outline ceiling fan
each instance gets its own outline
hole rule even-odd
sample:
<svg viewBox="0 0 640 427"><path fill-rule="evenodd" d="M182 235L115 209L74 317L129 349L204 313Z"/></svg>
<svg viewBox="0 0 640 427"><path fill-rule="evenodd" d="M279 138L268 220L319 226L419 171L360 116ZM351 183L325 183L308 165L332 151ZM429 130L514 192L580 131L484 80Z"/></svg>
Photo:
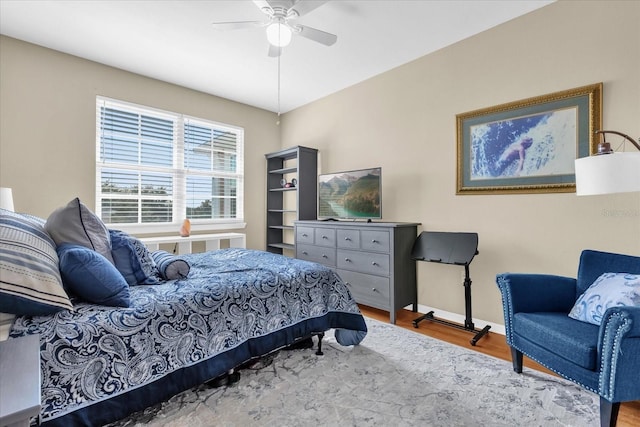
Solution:
<svg viewBox="0 0 640 427"><path fill-rule="evenodd" d="M280 56L283 47L290 43L292 35L296 34L327 46L333 45L337 40L336 35L303 25L295 23L295 20L324 4L328 0L320 1L290 0L253 0L254 4L268 17L268 21L252 21L218 22L212 23L216 29L243 29L261 27L266 27L267 38L270 44L269 56L275 57Z"/></svg>

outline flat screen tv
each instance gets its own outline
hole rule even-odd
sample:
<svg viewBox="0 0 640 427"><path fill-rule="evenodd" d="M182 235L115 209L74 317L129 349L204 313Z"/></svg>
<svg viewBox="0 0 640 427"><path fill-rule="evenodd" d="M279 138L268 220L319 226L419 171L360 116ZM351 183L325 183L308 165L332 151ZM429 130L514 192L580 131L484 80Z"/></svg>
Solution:
<svg viewBox="0 0 640 427"><path fill-rule="evenodd" d="M381 167L372 168L319 175L318 184L318 219L381 219Z"/></svg>

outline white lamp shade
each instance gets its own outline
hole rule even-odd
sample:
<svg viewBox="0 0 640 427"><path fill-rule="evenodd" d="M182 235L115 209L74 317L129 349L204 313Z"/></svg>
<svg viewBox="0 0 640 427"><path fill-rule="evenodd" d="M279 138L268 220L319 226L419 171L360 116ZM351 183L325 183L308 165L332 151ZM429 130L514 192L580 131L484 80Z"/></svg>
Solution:
<svg viewBox="0 0 640 427"><path fill-rule="evenodd" d="M640 191L640 152L617 152L610 154L598 155L575 159L576 194L580 196L585 195L590 195L605 194Z"/></svg>
<svg viewBox="0 0 640 427"><path fill-rule="evenodd" d="M292 34L291 29L287 26L280 22L275 22L267 26L266 30L267 38L270 44L278 47L282 47L286 46L290 43L292 38Z"/></svg>
<svg viewBox="0 0 640 427"><path fill-rule="evenodd" d="M10 188L0 187L0 208L8 210L13 212L14 211L14 207L12 193L12 189Z"/></svg>

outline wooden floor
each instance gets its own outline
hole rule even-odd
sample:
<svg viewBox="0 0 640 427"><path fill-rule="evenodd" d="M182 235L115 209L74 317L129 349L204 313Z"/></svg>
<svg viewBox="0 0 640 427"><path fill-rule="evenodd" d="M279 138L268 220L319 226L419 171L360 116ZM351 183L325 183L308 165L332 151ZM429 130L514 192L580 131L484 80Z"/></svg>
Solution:
<svg viewBox="0 0 640 427"><path fill-rule="evenodd" d="M511 361L510 351L502 334L490 333L479 340L475 347L470 344L470 340L474 335L468 332L437 323L425 321L420 322L418 328L414 327L412 321L421 315L407 310L402 310L397 313L396 320L396 325L412 331L433 337L460 346L506 360ZM619 413L617 427L633 427L640 426L640 401L622 403ZM365 306L360 306L361 312L366 316L380 321L389 322L389 313ZM539 370L554 375L552 372L530 360L525 355L524 360L524 367Z"/></svg>

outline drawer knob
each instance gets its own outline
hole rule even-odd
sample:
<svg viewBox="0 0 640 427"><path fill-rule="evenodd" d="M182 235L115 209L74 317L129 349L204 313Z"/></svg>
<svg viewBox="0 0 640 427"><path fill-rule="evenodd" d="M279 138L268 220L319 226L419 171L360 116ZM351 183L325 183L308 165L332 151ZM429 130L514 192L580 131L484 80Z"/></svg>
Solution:
<svg viewBox="0 0 640 427"><path fill-rule="evenodd" d="M348 258L345 258L345 262L350 262L352 261Z"/></svg>
<svg viewBox="0 0 640 427"><path fill-rule="evenodd" d="M324 235L323 234L322 239L328 239L328 237Z"/></svg>
<svg viewBox="0 0 640 427"><path fill-rule="evenodd" d="M308 255L308 252L306 251L302 251L303 255Z"/></svg>
<svg viewBox="0 0 640 427"><path fill-rule="evenodd" d="M373 244L378 243L379 243L379 241L375 239L372 239L371 243L375 243Z"/></svg>
<svg viewBox="0 0 640 427"><path fill-rule="evenodd" d="M379 266L379 264L377 262L373 261L372 264L374 266Z"/></svg>
<svg viewBox="0 0 640 427"><path fill-rule="evenodd" d="M345 237L344 240L347 241L351 241L351 238L347 237Z"/></svg>
<svg viewBox="0 0 640 427"><path fill-rule="evenodd" d="M308 237L308 234L304 233L303 232L302 237Z"/></svg>
<svg viewBox="0 0 640 427"><path fill-rule="evenodd" d="M322 257L326 259L327 258L329 257L325 254L322 254Z"/></svg>
<svg viewBox="0 0 640 427"><path fill-rule="evenodd" d="M377 292L377 290L375 287L373 288L372 289L373 292Z"/></svg>

